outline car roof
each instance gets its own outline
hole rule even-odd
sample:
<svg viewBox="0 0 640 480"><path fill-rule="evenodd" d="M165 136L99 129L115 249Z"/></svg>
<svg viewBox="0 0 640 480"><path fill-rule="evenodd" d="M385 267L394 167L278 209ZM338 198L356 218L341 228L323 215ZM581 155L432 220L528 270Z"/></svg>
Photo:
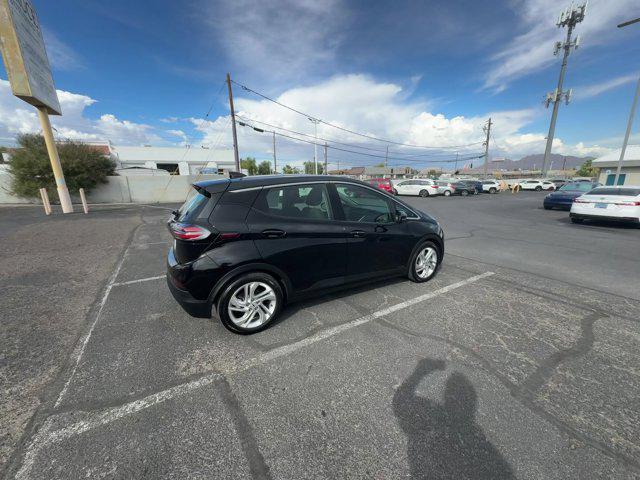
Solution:
<svg viewBox="0 0 640 480"><path fill-rule="evenodd" d="M327 175L265 175L249 176L231 179L226 178L213 180L207 180L194 183L195 186L203 188L212 193L216 193L224 191L228 189L232 191L237 190L275 185L290 184L305 182L345 182L361 184L369 187L369 184L348 177Z"/></svg>

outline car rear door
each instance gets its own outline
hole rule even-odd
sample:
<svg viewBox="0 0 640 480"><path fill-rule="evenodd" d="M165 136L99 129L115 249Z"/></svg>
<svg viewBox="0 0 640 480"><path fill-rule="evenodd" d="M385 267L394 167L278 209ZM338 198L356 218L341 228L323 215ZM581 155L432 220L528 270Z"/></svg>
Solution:
<svg viewBox="0 0 640 480"><path fill-rule="evenodd" d="M327 184L320 182L287 185L265 186L255 202L252 210L246 219L256 245L264 261L285 273L288 277L296 293L342 284L346 275L347 253L347 241L344 226L335 220L335 214L330 202Z"/></svg>
<svg viewBox="0 0 640 480"><path fill-rule="evenodd" d="M336 206L336 212L348 238L347 249L347 279L353 281L359 280L400 271L404 269L416 239L412 237L409 222L397 222L395 218L396 208L393 200L374 190L361 185L345 183L332 184L332 200Z"/></svg>

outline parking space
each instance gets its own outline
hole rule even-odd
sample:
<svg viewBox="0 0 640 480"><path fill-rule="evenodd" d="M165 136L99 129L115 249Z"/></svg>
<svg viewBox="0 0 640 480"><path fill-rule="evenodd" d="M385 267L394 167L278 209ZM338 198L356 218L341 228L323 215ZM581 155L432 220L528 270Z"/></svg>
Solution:
<svg viewBox="0 0 640 480"><path fill-rule="evenodd" d="M258 334L243 337L226 331L218 321L188 317L172 299L164 282L164 257L169 239L161 210L140 210L140 221L97 300L55 396L8 472L18 478L392 478L637 478L640 474L640 381L640 340L637 248L640 230L570 225L561 212L540 210L541 194L502 195L467 198L409 198L410 204L434 214L446 226L447 254L441 271L434 280L421 285L397 278L291 305L277 324Z"/></svg>

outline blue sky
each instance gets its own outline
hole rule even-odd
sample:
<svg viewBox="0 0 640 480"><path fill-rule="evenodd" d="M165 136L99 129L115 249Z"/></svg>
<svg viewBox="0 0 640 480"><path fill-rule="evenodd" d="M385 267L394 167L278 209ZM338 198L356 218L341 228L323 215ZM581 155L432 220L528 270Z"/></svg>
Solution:
<svg viewBox="0 0 640 480"><path fill-rule="evenodd" d="M231 146L224 76L229 70L235 80L315 116L351 129L404 143L443 146L472 143L482 139L482 124L490 114L496 123L491 155L514 158L543 151L550 112L541 104L545 94L555 88L561 60L553 55L553 44L565 34L553 24L564 3L550 0L393 2L322 0L157 1L33 0L43 28L64 115L53 120L60 135L88 140L109 139L115 143L168 145L185 143L223 148ZM581 37L581 48L571 55L565 87L574 89L574 102L560 109L554 152L594 156L620 145L636 80L640 72L640 24L617 30L618 22L640 16L637 0L593 0L577 32ZM243 116L312 135L314 126L306 119L237 89L237 107ZM5 81L0 92L0 136L6 145L18 133L38 129L31 107L11 98ZM271 158L271 138L241 128L240 154ZM318 134L327 139L383 149L386 145L321 125ZM279 154L292 163L311 158L313 146L279 139ZM377 159L335 152L334 157L353 164L377 163ZM477 145L464 149L446 149L442 152L475 153ZM397 147L398 155L419 151Z"/></svg>

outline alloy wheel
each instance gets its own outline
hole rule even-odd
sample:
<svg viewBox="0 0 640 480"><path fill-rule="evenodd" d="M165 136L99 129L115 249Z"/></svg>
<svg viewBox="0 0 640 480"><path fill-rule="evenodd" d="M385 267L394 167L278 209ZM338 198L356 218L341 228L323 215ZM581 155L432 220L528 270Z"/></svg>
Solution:
<svg viewBox="0 0 640 480"><path fill-rule="evenodd" d="M435 271L438 264L438 254L435 248L429 246L425 248L417 255L415 263L415 271L417 276L422 279L428 279Z"/></svg>
<svg viewBox="0 0 640 480"><path fill-rule="evenodd" d="M268 322L275 310L277 300L275 292L268 284L261 282L248 282L238 287L231 296L228 305L228 314L232 322L237 326L246 329L258 327Z"/></svg>

